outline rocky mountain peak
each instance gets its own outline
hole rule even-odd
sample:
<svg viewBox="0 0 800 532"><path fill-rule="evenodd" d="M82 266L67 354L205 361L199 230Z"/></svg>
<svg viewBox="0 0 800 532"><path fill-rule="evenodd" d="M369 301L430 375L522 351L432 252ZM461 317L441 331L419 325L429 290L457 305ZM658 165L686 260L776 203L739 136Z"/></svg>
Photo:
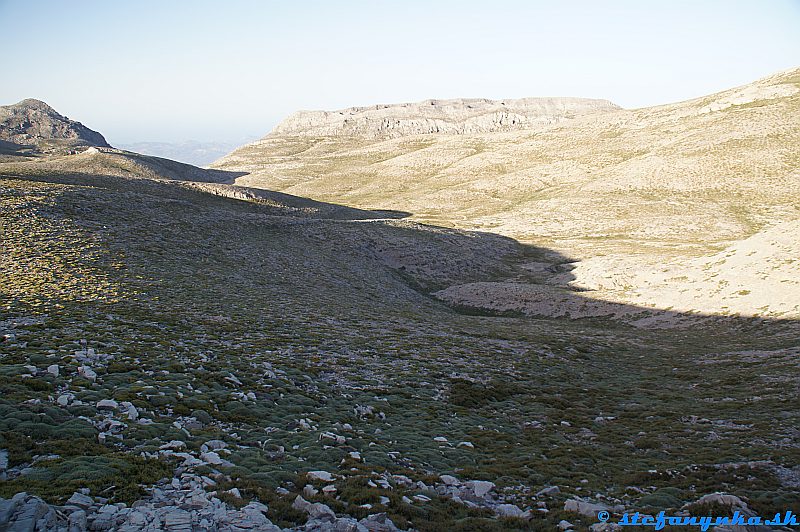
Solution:
<svg viewBox="0 0 800 532"><path fill-rule="evenodd" d="M65 144L69 146L95 146L108 147L109 145L101 134L83 125L60 114L46 103L40 100L30 98L8 106L0 106L0 139L18 144L41 146L49 141L54 141L58 144Z"/></svg>
<svg viewBox="0 0 800 532"><path fill-rule="evenodd" d="M354 136L382 138L434 133L447 134L467 134L536 129L589 114L619 111L620 107L606 100L577 98L531 98L496 100L473 98L444 100L433 99L414 103L388 104L348 108L335 111L298 111L283 121L272 131L271 135L344 136Z"/></svg>

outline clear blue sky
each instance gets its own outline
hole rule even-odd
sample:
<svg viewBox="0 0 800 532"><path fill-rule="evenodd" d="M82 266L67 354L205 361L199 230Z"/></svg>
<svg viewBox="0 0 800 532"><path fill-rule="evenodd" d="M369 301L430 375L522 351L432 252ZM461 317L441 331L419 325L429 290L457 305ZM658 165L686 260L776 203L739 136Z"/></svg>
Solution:
<svg viewBox="0 0 800 532"><path fill-rule="evenodd" d="M606 98L629 108L687 99L752 81L778 70L800 65L800 0L734 0L434 1L202 1L66 1L0 0L0 33L3 51L0 72L0 103L8 104L30 96L47 101L59 111L104 133L111 142L198 140L233 140L267 133L280 119L298 109L334 109L348 106L457 97L577 96Z"/></svg>

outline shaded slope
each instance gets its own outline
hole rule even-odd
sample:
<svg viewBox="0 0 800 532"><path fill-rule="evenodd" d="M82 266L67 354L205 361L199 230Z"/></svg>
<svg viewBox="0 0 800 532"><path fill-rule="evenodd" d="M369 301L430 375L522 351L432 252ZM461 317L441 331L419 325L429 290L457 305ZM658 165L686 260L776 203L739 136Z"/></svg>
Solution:
<svg viewBox="0 0 800 532"><path fill-rule="evenodd" d="M398 525L431 531L461 526L472 529L529 525L495 520L491 512L457 504L433 491L441 473L496 482L504 498L524 508L542 501L551 512L535 514L532 525L551 530L562 517L586 526L594 522L563 510L565 498L601 493L606 503L624 508L678 507L704 493L725 490L748 498L753 509L765 515L796 506L799 494L790 481L796 461L798 411L791 390L797 388L797 328L792 322L732 320L722 323L693 322L683 331L647 331L601 321L540 320L461 315L426 295L446 285L498 280L521 274L516 263L559 259L551 251L528 249L504 237L420 226L406 221L326 220L288 208L216 197L175 182L107 176L0 177L0 217L4 234L0 279L3 300L0 413L0 446L9 449L10 467L34 469L0 484L2 496L24 490L62 501L75 489L45 465L31 463L34 455L60 454L58 470L91 466L93 491L130 504L139 486L104 464L167 455L163 446L180 439L192 458L209 439L223 439L231 454L219 451L232 465L206 465L201 470L244 495L269 500L269 517L285 526L301 524L305 517L287 510L306 482L304 472L323 469L338 474L336 495L317 495L341 515L364 515L363 500L371 500L372 512L387 511ZM391 489L369 487L387 471L427 483L425 490L396 483ZM143 424L96 406L99 400L111 399L133 403ZM79 375L82 337L102 357L91 363L97 375L93 381ZM530 494L555 483L561 493L534 499ZM65 407L55 401L65 392L75 396ZM54 363L61 367L58 377L46 371ZM430 502L410 498L427 492Z"/></svg>

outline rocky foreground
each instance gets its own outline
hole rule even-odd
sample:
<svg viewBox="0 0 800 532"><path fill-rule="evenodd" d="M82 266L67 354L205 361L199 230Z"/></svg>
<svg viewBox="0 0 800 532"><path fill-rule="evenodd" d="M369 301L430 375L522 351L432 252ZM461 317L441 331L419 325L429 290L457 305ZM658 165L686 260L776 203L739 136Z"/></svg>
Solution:
<svg viewBox="0 0 800 532"><path fill-rule="evenodd" d="M218 495L226 495L228 500L241 501L241 495L236 487L221 493L214 489L217 484L214 479L186 472L170 480L166 478L150 489L150 497L134 502L130 507L123 503L111 503L106 497L91 497L86 489L76 492L62 505L49 505L40 498L21 492L7 500L0 498L0 527L11 532L51 531L55 532L114 531L125 532L186 531L228 531L233 532L256 531L275 532L288 530L311 532L397 532L401 531L384 512L372 513L361 519L338 515L325 503L308 501L303 496L316 497L320 491L308 483L292 504L293 508L308 516L303 526L283 528L272 523L268 517L270 507L257 501L227 504ZM530 521L535 513L548 513L547 497L560 493L557 486L546 488L536 495L544 499L533 508L523 511L514 504L499 502L493 483L484 481L461 482L449 475L442 475L436 486L428 486L420 482L415 484L420 490L448 498L469 506L490 508L496 515ZM693 504L671 514L675 516L690 516L689 506L739 512L746 516L757 515L739 498L729 494L714 493L702 497ZM593 520L601 512L624 512L625 508L589 502L579 499L569 499L564 505L564 511ZM409 477L396 476L377 479L381 486L390 491L396 486L415 486ZM614 523L597 522L588 528L593 532L603 532L624 530ZM317 481L333 480L329 472L310 472L308 478ZM412 500L403 496L405 504L422 503L431 500L429 496L420 494ZM556 524L559 530L573 530L576 526L565 519ZM713 532L738 532L738 527L712 527ZM746 528L751 532L779 530L764 526ZM329 485L321 489L329 494L336 490Z"/></svg>

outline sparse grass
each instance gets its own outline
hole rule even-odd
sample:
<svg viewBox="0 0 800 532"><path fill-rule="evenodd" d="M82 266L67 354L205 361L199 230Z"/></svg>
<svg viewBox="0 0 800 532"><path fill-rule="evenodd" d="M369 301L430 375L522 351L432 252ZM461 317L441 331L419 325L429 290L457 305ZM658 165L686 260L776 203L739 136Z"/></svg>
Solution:
<svg viewBox="0 0 800 532"><path fill-rule="evenodd" d="M770 465L727 472L719 464L764 460L791 468L798 463L798 411L789 390L796 386L796 324L780 321L707 323L683 330L640 330L604 320L569 321L462 315L426 296L436 286L514 275L517 262L538 257L542 250L525 250L511 240L392 222L331 221L205 195L178 187L95 179L91 187L74 183L77 178L39 175L34 179L0 178L0 214L5 238L0 278L3 303L2 332L16 336L0 343L0 448L9 450L10 467L32 464L34 457L53 453L61 458L34 464L34 473L0 484L2 497L23 489L59 502L89 481L93 493L110 492L115 500L130 501L141 495L140 486L171 475L173 464L137 457L171 440L183 440L194 451L207 439L224 438L234 450L222 489L235 487L270 506L270 519L284 527L303 522L304 516L290 506L305 483L302 472L321 469L344 476L336 483L342 500L319 498L339 510L360 514L359 505L390 497L387 510L396 524L426 530L552 529L561 517L564 498L600 492L630 507L671 507L717 489L746 496L759 511L796 505L798 489L781 484ZM375 489L365 483L386 471L432 481L439 473L494 481L522 506L532 504L529 490L555 484L562 488L548 515L526 524L497 518L436 497L430 503L406 505L399 494L419 491ZM97 440L97 425L109 416L94 406L103 398L132 402L152 425L125 422L120 439ZM96 382L77 376L80 339L110 358L94 363ZM186 433L172 425L177 416L192 416L201 425ZM56 396L72 392L83 405L56 406ZM344 444L320 437L326 430L346 437ZM748 359L747 351L773 351L773 356ZM357 416L355 406L372 406L373 415ZM50 363L60 365L59 377L44 375ZM6 319L37 318L13 327ZM363 463L348 458L353 449L362 453ZM386 263L393 260L406 267L402 273ZM36 365L37 375L28 378L26 365ZM291 496L276 495L279 486L289 489ZM690 423L692 414L710 423ZM646 491L631 496L628 485Z"/></svg>

